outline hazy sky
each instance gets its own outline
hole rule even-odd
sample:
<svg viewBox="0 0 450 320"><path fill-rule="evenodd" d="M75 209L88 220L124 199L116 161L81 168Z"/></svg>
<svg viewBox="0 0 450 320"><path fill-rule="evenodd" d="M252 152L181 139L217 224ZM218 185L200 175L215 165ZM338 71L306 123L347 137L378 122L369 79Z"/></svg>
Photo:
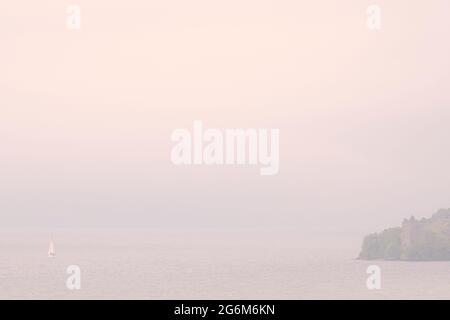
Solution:
<svg viewBox="0 0 450 320"><path fill-rule="evenodd" d="M363 233L398 224L409 214L430 215L440 207L450 207L450 82L449 1L273 0L179 0L157 1L124 0L34 1L17 0L0 2L0 227L44 226L225 227L292 227L302 231L321 230ZM280 128L280 173L275 176L261 176L257 167L196 166L177 167L170 162L171 132L177 128L191 128L193 120L201 120L207 128ZM375 2L382 7L382 31L373 33L366 28L366 7ZM68 31L65 26L66 5L79 4L82 10L81 31Z"/></svg>

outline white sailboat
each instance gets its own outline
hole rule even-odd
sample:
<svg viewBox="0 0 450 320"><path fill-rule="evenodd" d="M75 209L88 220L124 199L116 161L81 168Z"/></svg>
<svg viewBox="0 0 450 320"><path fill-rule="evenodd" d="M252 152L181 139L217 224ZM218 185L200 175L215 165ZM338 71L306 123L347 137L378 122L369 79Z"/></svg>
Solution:
<svg viewBox="0 0 450 320"><path fill-rule="evenodd" d="M51 240L49 246L48 253L48 257L50 258L54 258L56 256L54 243L53 240Z"/></svg>

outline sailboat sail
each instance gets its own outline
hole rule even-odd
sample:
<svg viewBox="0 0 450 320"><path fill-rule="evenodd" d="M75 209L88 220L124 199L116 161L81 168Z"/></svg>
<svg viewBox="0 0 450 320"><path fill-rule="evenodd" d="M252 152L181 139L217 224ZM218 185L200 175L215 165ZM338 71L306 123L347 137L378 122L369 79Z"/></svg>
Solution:
<svg viewBox="0 0 450 320"><path fill-rule="evenodd" d="M50 257L54 257L56 256L55 251L54 245L53 241L50 241L48 252L48 256Z"/></svg>

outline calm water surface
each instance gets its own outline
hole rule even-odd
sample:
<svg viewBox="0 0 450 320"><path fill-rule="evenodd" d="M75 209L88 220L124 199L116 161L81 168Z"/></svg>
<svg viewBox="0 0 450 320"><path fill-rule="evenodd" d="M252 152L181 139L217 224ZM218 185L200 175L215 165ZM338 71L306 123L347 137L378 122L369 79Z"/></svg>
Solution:
<svg viewBox="0 0 450 320"><path fill-rule="evenodd" d="M450 299L450 262L371 262L354 260L360 245L359 241L344 241L339 238L329 240L305 238L293 233L271 232L188 231L140 230L74 230L28 231L1 231L0 256L0 299L398 299ZM373 291L366 289L366 268L372 264L380 265L382 272L382 289ZM70 265L79 265L82 273L82 290L71 291L66 288L66 268ZM50 238L54 239L57 257L53 259L46 257Z"/></svg>

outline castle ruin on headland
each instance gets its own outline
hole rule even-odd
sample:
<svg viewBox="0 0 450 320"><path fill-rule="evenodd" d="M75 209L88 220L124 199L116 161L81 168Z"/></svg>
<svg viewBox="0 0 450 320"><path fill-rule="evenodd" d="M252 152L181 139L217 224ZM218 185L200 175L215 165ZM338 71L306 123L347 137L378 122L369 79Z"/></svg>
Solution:
<svg viewBox="0 0 450 320"><path fill-rule="evenodd" d="M387 229L380 233L375 233L365 237L359 258L371 260L374 259L397 260L450 260L450 209L439 209L431 218L418 220L412 217L403 221L401 227Z"/></svg>

